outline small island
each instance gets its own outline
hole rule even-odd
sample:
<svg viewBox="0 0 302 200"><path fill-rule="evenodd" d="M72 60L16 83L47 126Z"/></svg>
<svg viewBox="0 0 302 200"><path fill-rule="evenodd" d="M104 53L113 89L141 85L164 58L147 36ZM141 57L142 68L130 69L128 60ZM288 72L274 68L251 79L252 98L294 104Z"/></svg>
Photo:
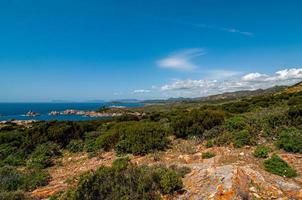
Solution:
<svg viewBox="0 0 302 200"><path fill-rule="evenodd" d="M28 111L25 115L25 116L32 117L39 116L40 114L32 111Z"/></svg>
<svg viewBox="0 0 302 200"><path fill-rule="evenodd" d="M63 115L78 115L90 117L118 117L124 115L131 115L140 116L144 115L143 113L130 111L126 109L123 107L117 107L103 108L103 107L97 110L85 110L87 111L81 110L69 109L59 112L61 111L52 111L47 115L54 115L52 116Z"/></svg>

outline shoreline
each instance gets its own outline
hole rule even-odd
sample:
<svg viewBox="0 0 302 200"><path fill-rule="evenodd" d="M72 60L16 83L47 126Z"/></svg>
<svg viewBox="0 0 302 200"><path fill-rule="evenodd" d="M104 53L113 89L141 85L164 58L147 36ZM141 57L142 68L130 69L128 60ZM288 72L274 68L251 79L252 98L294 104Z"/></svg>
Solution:
<svg viewBox="0 0 302 200"><path fill-rule="evenodd" d="M28 115L28 113L21 115L17 115L20 116L25 117L25 119L19 118L15 115L6 115L7 119L0 120L0 124L11 123L20 124L20 125L41 121L48 121L52 120L67 121L81 121L81 119L75 119L77 116L81 118L82 116L83 118L87 117L87 120L93 120L94 117L97 121L97 119L104 118L108 118L119 117L125 115L131 115L139 117L141 117L145 115L145 113L138 112L129 110L127 108L117 107L119 108L115 107L104 111L85 110L81 110L69 109L62 111L52 111L48 113L44 114L37 113L30 111L31 112L36 114L34 115ZM66 119L63 118L66 117ZM45 119L48 118L50 119Z"/></svg>

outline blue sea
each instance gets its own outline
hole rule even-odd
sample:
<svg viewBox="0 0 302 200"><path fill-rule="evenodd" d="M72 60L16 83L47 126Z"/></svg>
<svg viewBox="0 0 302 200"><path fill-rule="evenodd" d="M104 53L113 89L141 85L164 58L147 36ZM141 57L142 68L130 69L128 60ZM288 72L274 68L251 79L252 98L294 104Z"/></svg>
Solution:
<svg viewBox="0 0 302 200"><path fill-rule="evenodd" d="M0 121L5 121L14 119L17 120L60 120L75 121L90 120L101 119L101 117L92 117L77 115L62 115L54 116L48 115L49 112L54 111L63 111L68 109L81 110L95 110L104 106L107 107L115 106L132 107L136 107L143 106L143 104L137 103L79 103L0 103ZM34 117L24 116L28 111L32 111L41 114Z"/></svg>

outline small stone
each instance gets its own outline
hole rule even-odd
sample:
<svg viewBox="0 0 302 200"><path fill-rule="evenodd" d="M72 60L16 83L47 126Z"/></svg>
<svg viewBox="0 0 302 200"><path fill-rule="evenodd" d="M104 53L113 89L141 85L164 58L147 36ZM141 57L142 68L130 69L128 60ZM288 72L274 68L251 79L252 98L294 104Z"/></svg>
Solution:
<svg viewBox="0 0 302 200"><path fill-rule="evenodd" d="M238 155L243 156L245 155L244 152L242 152Z"/></svg>
<svg viewBox="0 0 302 200"><path fill-rule="evenodd" d="M186 155L183 157L183 158L186 163L190 163L191 159L190 156Z"/></svg>
<svg viewBox="0 0 302 200"><path fill-rule="evenodd" d="M254 193L258 192L256 191L258 190L254 187L250 187L249 190L250 191Z"/></svg>
<svg viewBox="0 0 302 200"><path fill-rule="evenodd" d="M258 199L260 199L262 197L256 193L253 193L253 196Z"/></svg>
<svg viewBox="0 0 302 200"><path fill-rule="evenodd" d="M202 156L202 153L198 152L200 153L195 153L194 156Z"/></svg>

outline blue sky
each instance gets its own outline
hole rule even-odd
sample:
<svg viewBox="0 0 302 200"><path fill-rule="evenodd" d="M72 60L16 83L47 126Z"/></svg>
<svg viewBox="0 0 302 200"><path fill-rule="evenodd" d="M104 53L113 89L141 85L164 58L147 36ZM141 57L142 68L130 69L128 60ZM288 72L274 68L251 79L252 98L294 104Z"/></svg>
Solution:
<svg viewBox="0 0 302 200"><path fill-rule="evenodd" d="M266 88L278 84L290 84L302 80L302 2L298 0L272 0L262 1L254 0L248 1L236 0L158 0L154 1L134 0L43 0L0 0L0 101L49 101L57 99L82 101L94 99L110 99L133 98L143 99L164 98L181 96L192 97L242 89Z"/></svg>

